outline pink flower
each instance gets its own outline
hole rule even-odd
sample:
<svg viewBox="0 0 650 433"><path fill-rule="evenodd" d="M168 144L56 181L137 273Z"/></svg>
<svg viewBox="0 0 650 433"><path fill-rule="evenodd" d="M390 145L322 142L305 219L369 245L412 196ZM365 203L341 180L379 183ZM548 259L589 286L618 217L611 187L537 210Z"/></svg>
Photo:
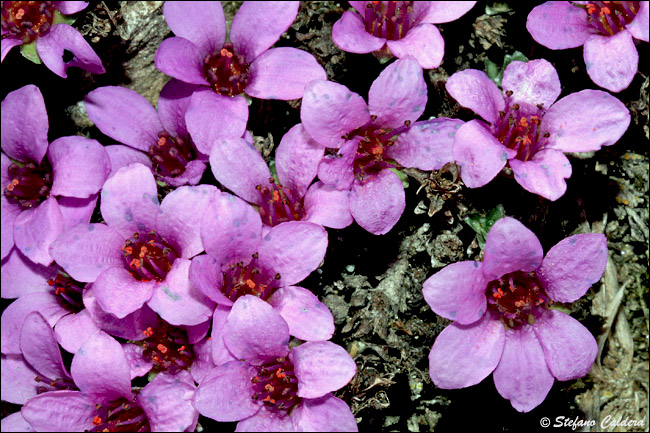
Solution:
<svg viewBox="0 0 650 433"><path fill-rule="evenodd" d="M599 234L580 234L564 239L550 249L544 258L540 242L534 234L515 219L506 217L495 223L486 238L484 262L463 261L449 265L424 282L423 296L436 314L455 321L439 334L429 355L430 375L436 386L446 389L464 388L479 383L492 372L497 391L520 412L529 412L544 400L555 380L572 380L587 375L599 349L592 334L577 321L561 311L548 308L556 301L567 303L579 299L604 273L608 255L605 235Z"/></svg>

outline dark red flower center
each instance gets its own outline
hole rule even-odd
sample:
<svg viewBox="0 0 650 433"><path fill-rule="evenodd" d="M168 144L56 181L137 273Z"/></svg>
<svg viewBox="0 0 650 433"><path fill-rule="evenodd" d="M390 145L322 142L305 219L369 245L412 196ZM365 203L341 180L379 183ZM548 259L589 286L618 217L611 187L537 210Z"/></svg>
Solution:
<svg viewBox="0 0 650 433"><path fill-rule="evenodd" d="M4 187L4 193L7 198L15 201L20 204L23 209L28 209L38 205L49 197L53 179L52 169L46 158L40 166L33 163L11 163L8 169L8 177L12 180Z"/></svg>
<svg viewBox="0 0 650 433"><path fill-rule="evenodd" d="M148 419L143 409L135 402L122 397L122 398L106 403L95 405L96 412L92 420L93 428L89 430L92 432L147 432L151 431L150 424Z"/></svg>
<svg viewBox="0 0 650 433"><path fill-rule="evenodd" d="M626 25L632 22L640 8L640 1L625 1L621 2L613 1L599 1L589 3L585 5L575 5L585 9L588 15L589 24L598 31L601 35L613 35L625 29Z"/></svg>
<svg viewBox="0 0 650 433"><path fill-rule="evenodd" d="M551 304L552 300L549 299L534 272L527 272L517 271L505 275L498 279L490 282L487 287L486 294L488 302L488 308L497 313L505 325L511 328L515 328L527 323L531 324L535 322L536 312L546 304Z"/></svg>
<svg viewBox="0 0 650 433"><path fill-rule="evenodd" d="M214 91L223 95L230 96L238 95L243 92L247 84L249 64L245 60L243 56L235 53L231 43L226 43L221 50L205 57L204 62L204 74Z"/></svg>
<svg viewBox="0 0 650 433"><path fill-rule="evenodd" d="M153 363L152 371L157 372L165 371L172 374L176 374L181 370L190 368L195 358L195 355L185 330L173 326L163 321L159 327L155 328L149 327L143 331L146 338L135 343L143 348L143 357L149 362Z"/></svg>
<svg viewBox="0 0 650 433"><path fill-rule="evenodd" d="M303 219L305 212L303 202L303 198L298 196L294 191L276 182L274 178L269 178L269 185L257 185L256 189L260 192L262 199L258 209L263 222L271 226L274 226L287 221L299 221Z"/></svg>
<svg viewBox="0 0 650 433"><path fill-rule="evenodd" d="M414 19L413 14L413 1L367 1L364 17L365 28L367 32L377 37L389 40L397 40L402 38L413 24Z"/></svg>
<svg viewBox="0 0 650 433"><path fill-rule="evenodd" d="M280 415L289 413L293 407L300 403L302 399L297 395L298 389L298 381L294 372L294 366L288 358L278 358L273 361L257 367L257 375L250 380L254 385L252 399L261 402L270 410Z"/></svg>
<svg viewBox="0 0 650 433"><path fill-rule="evenodd" d="M1 24L4 35L2 37L9 37L22 39L24 43L28 43L47 33L51 27L54 17L54 1L3 1L1 11Z"/></svg>
<svg viewBox="0 0 650 433"><path fill-rule="evenodd" d="M62 304L65 309L73 313L77 313L84 309L83 298L83 291L86 284L76 281L66 274L59 272L56 277L47 281L48 285L51 286L60 304Z"/></svg>
<svg viewBox="0 0 650 433"><path fill-rule="evenodd" d="M234 302L240 297L246 295L254 295L266 301L280 285L279 281L282 276L278 273L273 274L271 271L259 266L259 256L255 252L251 261L246 266L241 262L234 265L230 265L223 273L223 284L221 290L224 295Z"/></svg>
<svg viewBox="0 0 650 433"><path fill-rule="evenodd" d="M136 280L147 282L152 280L159 281L164 280L170 270L175 259L179 256L171 246L154 231L140 234L136 232L131 238L126 240L124 245L121 249L123 252L126 268Z"/></svg>
<svg viewBox="0 0 650 433"><path fill-rule="evenodd" d="M150 146L148 153L150 158L154 164L154 171L157 176L176 177L184 173L188 162L196 159L196 153L191 143L185 141L180 138L175 138L165 131L162 131L158 133L159 138L157 143Z"/></svg>

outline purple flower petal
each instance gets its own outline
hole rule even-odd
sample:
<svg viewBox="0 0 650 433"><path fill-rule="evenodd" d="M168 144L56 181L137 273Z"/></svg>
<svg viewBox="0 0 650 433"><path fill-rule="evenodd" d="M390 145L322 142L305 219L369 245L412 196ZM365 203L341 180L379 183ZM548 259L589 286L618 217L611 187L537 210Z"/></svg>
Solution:
<svg viewBox="0 0 650 433"><path fill-rule="evenodd" d="M53 72L63 78L67 78L67 69L70 67L79 67L94 74L102 74L106 72L102 64L101 60L79 32L74 28L67 24L60 23L53 26L50 30L48 34L36 40L36 49L43 63ZM75 57L70 61L64 63L63 56L65 50L71 52Z"/></svg>
<svg viewBox="0 0 650 433"><path fill-rule="evenodd" d="M472 9L477 2L467 1L446 1L444 2L432 2L427 12L427 13L421 21L422 22L435 24L440 23L445 23L456 20L467 13L471 9Z"/></svg>
<svg viewBox="0 0 650 433"><path fill-rule="evenodd" d="M25 420L20 412L17 412L2 418L1 429L4 432L35 432L37 431Z"/></svg>
<svg viewBox="0 0 650 433"><path fill-rule="evenodd" d="M354 168L353 164L357 151L359 143L358 139L344 141L339 150L338 154L332 155L327 155L323 157L318 167L318 177L323 183L329 187L341 190L349 190L354 180Z"/></svg>
<svg viewBox="0 0 650 433"><path fill-rule="evenodd" d="M49 247L57 238L64 228L64 224L63 217L56 200L54 196L51 196L37 207L25 210L16 217L14 224L14 241L16 246L27 258L36 263L46 266L50 264L53 260L48 251Z"/></svg>
<svg viewBox="0 0 650 433"><path fill-rule="evenodd" d="M496 222L492 227L486 239L484 251L483 272L487 280L495 280L507 273L518 271L534 271L541 265L543 256L543 249L535 234L514 218L504 217Z"/></svg>
<svg viewBox="0 0 650 433"><path fill-rule="evenodd" d="M282 287L275 291L268 301L273 307L283 318L288 324L291 335L305 341L320 341L329 340L333 335L335 328L332 314L327 306L319 301L317 297L310 291L304 288L296 286Z"/></svg>
<svg viewBox="0 0 650 433"><path fill-rule="evenodd" d="M38 384L34 379L39 376L39 373L33 369L25 360L22 355L6 355L3 353L1 357L1 400L16 404L24 404L37 395L37 388ZM3 423L1 431L5 431Z"/></svg>
<svg viewBox="0 0 650 433"><path fill-rule="evenodd" d="M294 366L294 370L298 381L298 396L304 398L319 398L330 392L336 391L346 385L354 376L356 372L356 365L354 361L344 348L328 341L316 341L305 343L292 349L289 357Z"/></svg>
<svg viewBox="0 0 650 433"><path fill-rule="evenodd" d="M354 181L350 197L350 211L356 222L367 231L380 236L390 231L400 218L405 208L405 192L401 181L397 175L388 169L385 169L363 181Z"/></svg>
<svg viewBox="0 0 650 433"><path fill-rule="evenodd" d="M221 263L212 256L205 254L193 258L189 270L189 279L196 289L213 301L221 305L228 306L232 305L232 301L221 292L221 288L223 283L223 276Z"/></svg>
<svg viewBox="0 0 650 433"><path fill-rule="evenodd" d="M328 75L312 54L306 52L296 48L284 47L271 49L263 53L250 64L249 77L245 90L248 95L262 99L271 99L288 100L302 98L306 84L313 80L326 80Z"/></svg>
<svg viewBox="0 0 650 433"><path fill-rule="evenodd" d="M332 31L332 39L335 45L342 50L348 52L362 54L369 53L380 50L384 45L386 41L384 38L379 38L367 32L363 20L355 13L351 11L345 11L342 16L334 25ZM365 13L363 8L360 13Z"/></svg>
<svg viewBox="0 0 650 433"><path fill-rule="evenodd" d="M531 326L525 326L520 329L506 331L506 339L501 359L493 374L494 383L500 395L511 402L512 406L520 412L528 412L543 402L554 383L554 379L547 366L542 348Z"/></svg>
<svg viewBox="0 0 650 433"><path fill-rule="evenodd" d="M316 80L306 85L301 110L301 119L303 126L309 135L323 147L339 148L346 141L342 137L355 129L366 125L370 120L370 115L366 103L361 96L350 91L347 87L330 81Z"/></svg>
<svg viewBox="0 0 650 433"><path fill-rule="evenodd" d="M309 186L317 174L319 163L323 156L324 149L315 142L306 132L301 124L297 124L288 131L282 138L276 150L276 166L278 179L283 186L293 191L300 197L304 196Z"/></svg>
<svg viewBox="0 0 650 433"><path fill-rule="evenodd" d="M281 274L280 285L285 286L291 285L303 280L318 267L324 258L328 242L326 230L321 226L313 223L302 221L290 221L274 226L264 238L258 249L260 266Z"/></svg>
<svg viewBox="0 0 650 433"><path fill-rule="evenodd" d="M550 310L537 320L534 326L534 331L542 346L548 367L554 377L561 381L575 379L585 376L589 371L596 357L598 350L598 345L589 330L569 315L556 310Z"/></svg>
<svg viewBox="0 0 650 433"><path fill-rule="evenodd" d="M627 25L626 28L632 35L635 38L647 42L649 41L649 13L650 9L648 3L640 2L640 6L638 11L635 17L630 24Z"/></svg>
<svg viewBox="0 0 650 433"><path fill-rule="evenodd" d="M454 161L452 152L456 130L465 123L458 119L439 118L427 121L417 122L410 128L399 135L394 145L389 147L386 152L386 157L394 159L404 167L413 167L423 170L437 170L447 163Z"/></svg>
<svg viewBox="0 0 650 433"><path fill-rule="evenodd" d="M51 292L52 288L47 282L50 278L54 278L58 272L52 267L46 267L32 262L23 255L17 248L13 248L9 254L2 262L1 282L2 298L17 298L26 294L34 292Z"/></svg>
<svg viewBox="0 0 650 433"><path fill-rule="evenodd" d="M295 426L295 431L334 431L357 432L358 430L355 417L346 402L334 396L331 393L317 399L305 399L300 406L296 407L291 414Z"/></svg>
<svg viewBox="0 0 650 433"><path fill-rule="evenodd" d="M48 157L53 169L53 181L51 194L80 198L87 198L99 191L103 185L111 170L110 160L102 145L97 141L78 136L62 137L52 142L48 149Z"/></svg>
<svg viewBox="0 0 650 433"><path fill-rule="evenodd" d="M480 120L471 120L460 127L456 133L452 152L457 164L461 165L461 177L464 183L470 188L477 188L483 186L489 182L503 169L509 158L514 157L515 152L502 145L491 133Z"/></svg>
<svg viewBox="0 0 650 433"><path fill-rule="evenodd" d="M9 93L1 103L1 126L0 131L1 135L2 151L11 158L23 162L33 162L40 164L47 151L48 145L48 118L43 97L37 86L28 85Z"/></svg>
<svg viewBox="0 0 650 433"><path fill-rule="evenodd" d="M252 399L253 392L251 380L257 373L256 369L247 363L240 361L233 361L220 366L216 367L200 385L196 391L193 402L195 408L200 414L221 422L232 422L247 418L260 410L260 404Z"/></svg>
<svg viewBox="0 0 650 433"><path fill-rule="evenodd" d="M425 300L436 314L464 325L472 324L478 320L485 314L487 305L485 291L488 282L483 275L481 262L464 261L450 264L426 280L423 285L423 293Z"/></svg>
<svg viewBox="0 0 650 433"><path fill-rule="evenodd" d="M50 325L39 312L33 311L26 316L21 329L20 338L20 347L24 358L37 372L46 377L52 379L71 379L63 363L60 350L53 331Z"/></svg>
<svg viewBox="0 0 650 433"><path fill-rule="evenodd" d="M62 197L58 198L59 209L61 212L64 224L64 231L79 224L88 224L96 207L99 194L94 194L86 198Z"/></svg>
<svg viewBox="0 0 650 433"><path fill-rule="evenodd" d="M59 10L62 14L66 15L70 15L79 12L84 9L88 6L88 2L82 1L55 1L55 8Z"/></svg>
<svg viewBox="0 0 650 433"><path fill-rule="evenodd" d="M247 418L240 420L237 425L235 431L238 432L294 432L296 431L293 420L293 416L282 416L279 414L267 409L263 404L260 410L255 414ZM302 406L301 404L293 410L292 415ZM303 430L307 432L311 430Z"/></svg>
<svg viewBox="0 0 650 433"><path fill-rule="evenodd" d="M225 324L231 310L230 306L219 305L215 309L212 322L211 345L211 354L213 363L218 366L237 359L228 349L225 345L223 337L223 332Z"/></svg>
<svg viewBox="0 0 650 433"><path fill-rule="evenodd" d="M152 162L148 155L132 147L121 145L111 145L103 147L105 150L109 157L111 165L111 171L107 177L112 177L119 169L132 163L139 163L144 165L151 169L153 166Z"/></svg>
<svg viewBox="0 0 650 433"><path fill-rule="evenodd" d="M505 330L504 325L489 314L485 314L483 319L470 325L462 325L453 323L444 329L438 336L429 355L429 363L430 375L435 385L444 389L454 389L463 388L477 384L495 370L501 358L505 341Z"/></svg>
<svg viewBox="0 0 650 433"><path fill-rule="evenodd" d="M98 276L93 285L94 292L98 303L103 310L121 319L141 308L143 304L151 298L154 288L158 284L163 284L155 281L139 281L134 278L129 271L123 267L111 267L105 270Z"/></svg>
<svg viewBox="0 0 650 433"><path fill-rule="evenodd" d="M21 39L12 38L6 37L8 38L4 38L0 41L1 57L1 61L4 61L4 59L8 53L13 47L18 46L23 44L23 40Z"/></svg>
<svg viewBox="0 0 650 433"><path fill-rule="evenodd" d="M398 128L408 122L415 122L424 111L427 100L427 93L422 70L417 61L409 56L398 60L384 69L372 84L369 92L368 103L370 114L377 116L373 123L389 128Z"/></svg>
<svg viewBox="0 0 650 433"><path fill-rule="evenodd" d="M143 376L153 369L153 362L147 361L143 355L144 348L135 344L125 343L122 346L125 356L129 365L131 379Z"/></svg>
<svg viewBox="0 0 650 433"><path fill-rule="evenodd" d="M603 146L612 145L620 139L627 129L630 123L630 113L623 103L613 96L605 92L597 90L585 90L568 95L556 102L545 114L540 127L551 134L545 147L567 152L580 152L598 150ZM586 122L585 119L593 119Z"/></svg>
<svg viewBox="0 0 650 433"><path fill-rule="evenodd" d="M498 117L498 113L505 108L505 103L502 94L494 82L482 71L471 69L467 69L462 71L455 73L447 80L446 88L450 95L459 102L461 106L471 109L484 119L490 123L495 123Z"/></svg>
<svg viewBox="0 0 650 433"><path fill-rule="evenodd" d="M588 75L595 84L613 92L619 92L627 88L632 81L638 69L639 56L630 31L622 31L613 36L591 35L584 44L584 58Z"/></svg>
<svg viewBox="0 0 650 433"><path fill-rule="evenodd" d="M11 202L4 194L0 197L1 215L2 218L1 223L2 230L1 235L1 255L3 260L9 255L15 244L14 237L14 229L15 221L18 216L22 212L22 208L19 204Z"/></svg>
<svg viewBox="0 0 650 433"><path fill-rule="evenodd" d="M230 31L230 39L233 44L236 53L243 55L247 63L250 63L273 45L289 27L294 21L298 13L299 1L285 2L272 1L270 2L249 2L242 4L233 19Z"/></svg>
<svg viewBox="0 0 650 433"><path fill-rule="evenodd" d="M526 27L529 32L535 41L548 48L555 50L571 48L582 46L592 33L592 29L588 22L587 14L584 8L577 7L565 1L559 1L555 2L546 2L532 9L527 19Z"/></svg>
<svg viewBox="0 0 650 433"><path fill-rule="evenodd" d="M514 61L509 64L506 68L503 75L502 86L504 92L509 91L513 91L512 102L528 104L530 106L536 106L540 104L547 108L554 103L561 92L561 86L558 74L552 64L543 59L539 59L526 62Z"/></svg>
<svg viewBox="0 0 650 433"><path fill-rule="evenodd" d="M388 40L387 45L393 55L399 58L403 58L410 55L416 58L420 66L425 69L430 69L437 68L442 62L444 54L444 39L435 25L423 23L409 30L407 34L402 39L396 40Z"/></svg>
<svg viewBox="0 0 650 433"><path fill-rule="evenodd" d="M161 123L165 130L175 137L179 137L185 140L188 136L185 115L193 93L197 89L196 85L186 83L172 78L161 90L158 102L158 112ZM170 2L165 2L166 7ZM216 3L220 7L220 3Z"/></svg>
<svg viewBox="0 0 650 433"><path fill-rule="evenodd" d="M233 305L223 329L223 339L226 346L237 359L243 359L253 364L260 364L270 359L287 356L288 350L288 343L290 338L288 326L282 317L266 302L252 295L245 295L237 300Z"/></svg>
<svg viewBox="0 0 650 433"><path fill-rule="evenodd" d="M159 180L163 181L168 185L174 187L189 185L193 186L197 185L200 181L206 168L206 164L202 161L196 160L190 160L185 166L185 171L181 174L175 177L159 176Z"/></svg>
<svg viewBox="0 0 650 433"><path fill-rule="evenodd" d="M216 366L212 360L212 339L204 339L194 345L193 347L195 358L190 368L190 372L195 382L199 384L202 383L208 372Z"/></svg>
<svg viewBox="0 0 650 433"><path fill-rule="evenodd" d="M350 211L349 201L350 191L346 190L338 190L327 186L317 180L308 190L304 198L304 204L306 212L304 220L328 227L339 229L347 227L354 221Z"/></svg>
<svg viewBox="0 0 650 433"><path fill-rule="evenodd" d="M57 341L67 351L74 354L84 342L91 335L95 332L100 329L93 320L89 311L84 309L77 313L71 313L61 318L56 324L54 329Z"/></svg>
<svg viewBox="0 0 650 433"><path fill-rule="evenodd" d="M513 171L516 181L525 189L553 201L561 197L566 192L566 182L563 180L571 176L572 170L570 163L566 156L561 152L551 149L547 149L536 153L530 161L523 161L515 159L510 160L510 165Z"/></svg>
<svg viewBox="0 0 650 433"><path fill-rule="evenodd" d="M147 416L152 431L194 431L198 420L199 414L192 404L196 388L189 372L182 370L175 375L171 375L164 373L159 374L148 384L142 390L137 397L137 401Z"/></svg>
<svg viewBox="0 0 650 433"><path fill-rule="evenodd" d="M93 282L101 272L110 267L124 265L124 259L120 249L124 244L125 239L118 232L103 224L81 224L63 232L51 246L50 251L53 259L74 279L81 282Z"/></svg>
<svg viewBox="0 0 650 433"><path fill-rule="evenodd" d="M188 40L201 49L204 54L209 54L215 52L222 47L226 39L226 21L222 7L219 2L200 2L186 3L179 1L171 1L165 3L163 9L164 16L167 23L176 36L184 38Z"/></svg>
<svg viewBox="0 0 650 433"><path fill-rule="evenodd" d="M161 42L155 55L155 66L165 74L184 82L197 85L203 85L208 86L209 84L204 75L203 70L203 62L206 54L199 48L187 39L180 37L172 37Z"/></svg>
<svg viewBox="0 0 650 433"><path fill-rule="evenodd" d="M126 238L130 238L135 232L146 232L155 229L159 206L156 182L152 173L146 166L136 163L122 168L113 176L106 181L102 189L100 207L102 216L108 225Z"/></svg>
<svg viewBox="0 0 650 433"><path fill-rule="evenodd" d="M128 88L113 86L105 86L89 92L84 99L89 118L103 133L116 140L137 149L147 152L150 146L155 144L158 140L158 134L163 128L157 112L145 98L136 92Z"/></svg>
<svg viewBox="0 0 650 433"><path fill-rule="evenodd" d="M573 302L582 297L591 286L600 280L605 270L608 256L606 236L592 233L575 235L561 241L548 251L538 271L538 275L548 295L553 299L560 302Z"/></svg>
<svg viewBox="0 0 650 433"><path fill-rule="evenodd" d="M96 412L95 405L97 401L81 392L77 391L54 391L43 393L25 403L21 411L24 418L36 431L89 431L95 427L92 422Z"/></svg>

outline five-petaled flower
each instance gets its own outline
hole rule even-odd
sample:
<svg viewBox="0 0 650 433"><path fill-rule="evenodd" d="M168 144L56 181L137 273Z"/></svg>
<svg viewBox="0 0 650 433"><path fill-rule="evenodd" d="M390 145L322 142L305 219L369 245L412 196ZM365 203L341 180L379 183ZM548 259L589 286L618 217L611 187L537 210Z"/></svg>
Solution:
<svg viewBox="0 0 650 433"><path fill-rule="evenodd" d="M595 359L599 347L591 333L576 320L561 311L549 308L556 301L567 303L579 299L604 273L608 256L606 238L601 234L579 234L564 239L550 249L544 258L541 244L535 235L514 218L506 217L495 223L487 237L483 262L465 261L451 264L428 279L423 286L423 296L435 313L454 322L442 331L435 342L429 356L431 378L438 387L448 389L464 388L479 383L491 373L499 393L519 411L528 412L540 404L549 392L555 380L572 380L586 375Z"/></svg>

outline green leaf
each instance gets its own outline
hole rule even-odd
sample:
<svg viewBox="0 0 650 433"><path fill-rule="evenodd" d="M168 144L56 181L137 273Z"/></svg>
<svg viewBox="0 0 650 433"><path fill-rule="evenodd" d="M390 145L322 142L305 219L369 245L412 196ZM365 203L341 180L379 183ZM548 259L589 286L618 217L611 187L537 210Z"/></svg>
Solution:
<svg viewBox="0 0 650 433"><path fill-rule="evenodd" d="M511 9L508 5L507 3L501 3L495 2L490 5L486 5L485 9L485 13L488 15L495 15L511 11Z"/></svg>
<svg viewBox="0 0 650 433"><path fill-rule="evenodd" d="M158 372L154 372L153 370L149 372L147 378L148 382L154 381L152 380L157 376Z"/></svg>
<svg viewBox="0 0 650 433"><path fill-rule="evenodd" d="M53 20L52 25L60 24L61 23L71 25L76 21L76 17L69 15L64 15L59 11L55 9L54 12L54 16Z"/></svg>
<svg viewBox="0 0 650 433"><path fill-rule="evenodd" d="M514 61L517 61L528 62L529 59L522 53L520 51L516 51L511 54L506 54L504 57L504 61L502 69L505 70L505 69L508 65Z"/></svg>
<svg viewBox="0 0 650 433"><path fill-rule="evenodd" d="M497 221L505 216L505 212L503 207L500 203L498 206L492 209L485 215L477 213L468 216L464 218L464 222L474 230L477 234L477 240L481 248L484 248L486 238L491 228Z"/></svg>
<svg viewBox="0 0 650 433"><path fill-rule="evenodd" d="M394 168L389 169L396 174L400 179L404 188L408 188L409 184L408 176L404 173L401 171Z"/></svg>
<svg viewBox="0 0 650 433"><path fill-rule="evenodd" d="M20 48L21 54L27 59L32 62L36 64L41 64L42 62L40 57L36 49L36 41L26 44L21 45Z"/></svg>
<svg viewBox="0 0 650 433"><path fill-rule="evenodd" d="M484 59L484 70L487 76L494 81L497 86L501 87L504 72L507 66L514 61L518 61L527 62L528 58L522 53L518 51L516 51L511 54L505 54L503 64L501 68L497 67L496 63L488 59Z"/></svg>

